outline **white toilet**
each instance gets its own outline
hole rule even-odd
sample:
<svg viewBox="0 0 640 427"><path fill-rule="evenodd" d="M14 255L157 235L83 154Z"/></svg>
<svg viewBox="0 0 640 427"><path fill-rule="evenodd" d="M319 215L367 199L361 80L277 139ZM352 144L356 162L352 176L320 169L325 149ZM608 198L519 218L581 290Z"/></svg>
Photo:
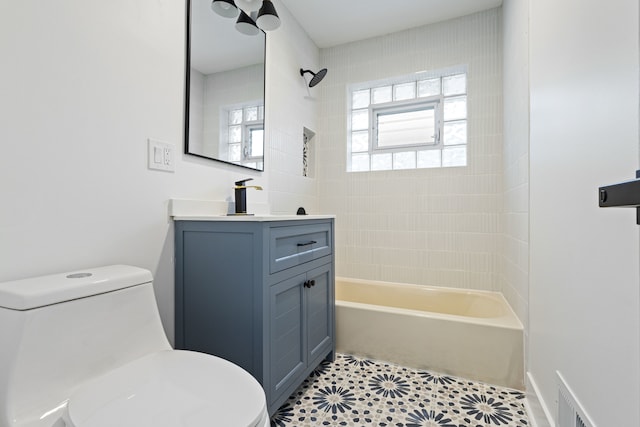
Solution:
<svg viewBox="0 0 640 427"><path fill-rule="evenodd" d="M247 372L228 361L206 354L171 349L161 325L153 290L151 272L136 267L117 265L68 274L61 274L0 283L0 427L236 427L269 427L265 394L259 383Z"/></svg>

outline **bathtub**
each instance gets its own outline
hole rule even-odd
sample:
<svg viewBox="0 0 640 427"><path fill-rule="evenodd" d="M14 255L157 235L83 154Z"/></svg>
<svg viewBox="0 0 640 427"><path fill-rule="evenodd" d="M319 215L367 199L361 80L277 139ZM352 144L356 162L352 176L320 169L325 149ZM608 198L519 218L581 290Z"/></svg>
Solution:
<svg viewBox="0 0 640 427"><path fill-rule="evenodd" d="M474 290L446 288L342 278L336 277L336 348L338 352L390 362L417 369L423 369L522 390L524 387L523 326L501 293Z"/></svg>

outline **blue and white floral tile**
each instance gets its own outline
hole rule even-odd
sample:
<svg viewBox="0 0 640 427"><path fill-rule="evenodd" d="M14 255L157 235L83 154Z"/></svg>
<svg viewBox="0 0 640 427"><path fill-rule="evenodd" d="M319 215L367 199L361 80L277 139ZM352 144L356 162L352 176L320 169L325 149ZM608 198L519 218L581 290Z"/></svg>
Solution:
<svg viewBox="0 0 640 427"><path fill-rule="evenodd" d="M495 426L514 427L529 426L523 404L524 396L522 392L490 385L448 375L398 366L388 363L354 356L338 354L333 363L323 362L277 412L270 421L273 427L339 426L418 427L430 426L453 427L491 427Z"/></svg>

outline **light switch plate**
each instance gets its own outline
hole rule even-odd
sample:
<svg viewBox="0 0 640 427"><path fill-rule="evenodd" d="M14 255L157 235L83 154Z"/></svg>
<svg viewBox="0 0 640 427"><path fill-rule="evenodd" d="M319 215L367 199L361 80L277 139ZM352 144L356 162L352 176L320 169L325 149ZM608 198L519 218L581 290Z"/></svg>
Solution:
<svg viewBox="0 0 640 427"><path fill-rule="evenodd" d="M149 138L148 141L148 169L167 171L170 172L175 172L175 146L172 144Z"/></svg>

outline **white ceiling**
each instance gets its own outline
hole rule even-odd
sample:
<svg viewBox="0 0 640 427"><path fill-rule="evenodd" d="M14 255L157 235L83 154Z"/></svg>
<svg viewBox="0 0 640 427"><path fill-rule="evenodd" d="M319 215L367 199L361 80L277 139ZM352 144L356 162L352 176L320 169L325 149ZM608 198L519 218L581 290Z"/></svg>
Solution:
<svg viewBox="0 0 640 427"><path fill-rule="evenodd" d="M500 6L503 0L280 0L305 30L318 47L324 48L378 36L470 14Z"/></svg>
<svg viewBox="0 0 640 427"><path fill-rule="evenodd" d="M290 12L320 49L378 36L470 14L502 5L502 0L279 0ZM263 62L264 37L260 36L248 36L241 34L234 29L235 19L222 18L211 10L211 0L192 0L192 24L191 55L192 66L204 74L234 69Z"/></svg>
<svg viewBox="0 0 640 427"><path fill-rule="evenodd" d="M235 28L236 19L225 18L218 15L211 10L211 0L192 0L191 7L191 66L205 75L217 72L230 70L264 62L264 35L248 36L238 32Z"/></svg>

